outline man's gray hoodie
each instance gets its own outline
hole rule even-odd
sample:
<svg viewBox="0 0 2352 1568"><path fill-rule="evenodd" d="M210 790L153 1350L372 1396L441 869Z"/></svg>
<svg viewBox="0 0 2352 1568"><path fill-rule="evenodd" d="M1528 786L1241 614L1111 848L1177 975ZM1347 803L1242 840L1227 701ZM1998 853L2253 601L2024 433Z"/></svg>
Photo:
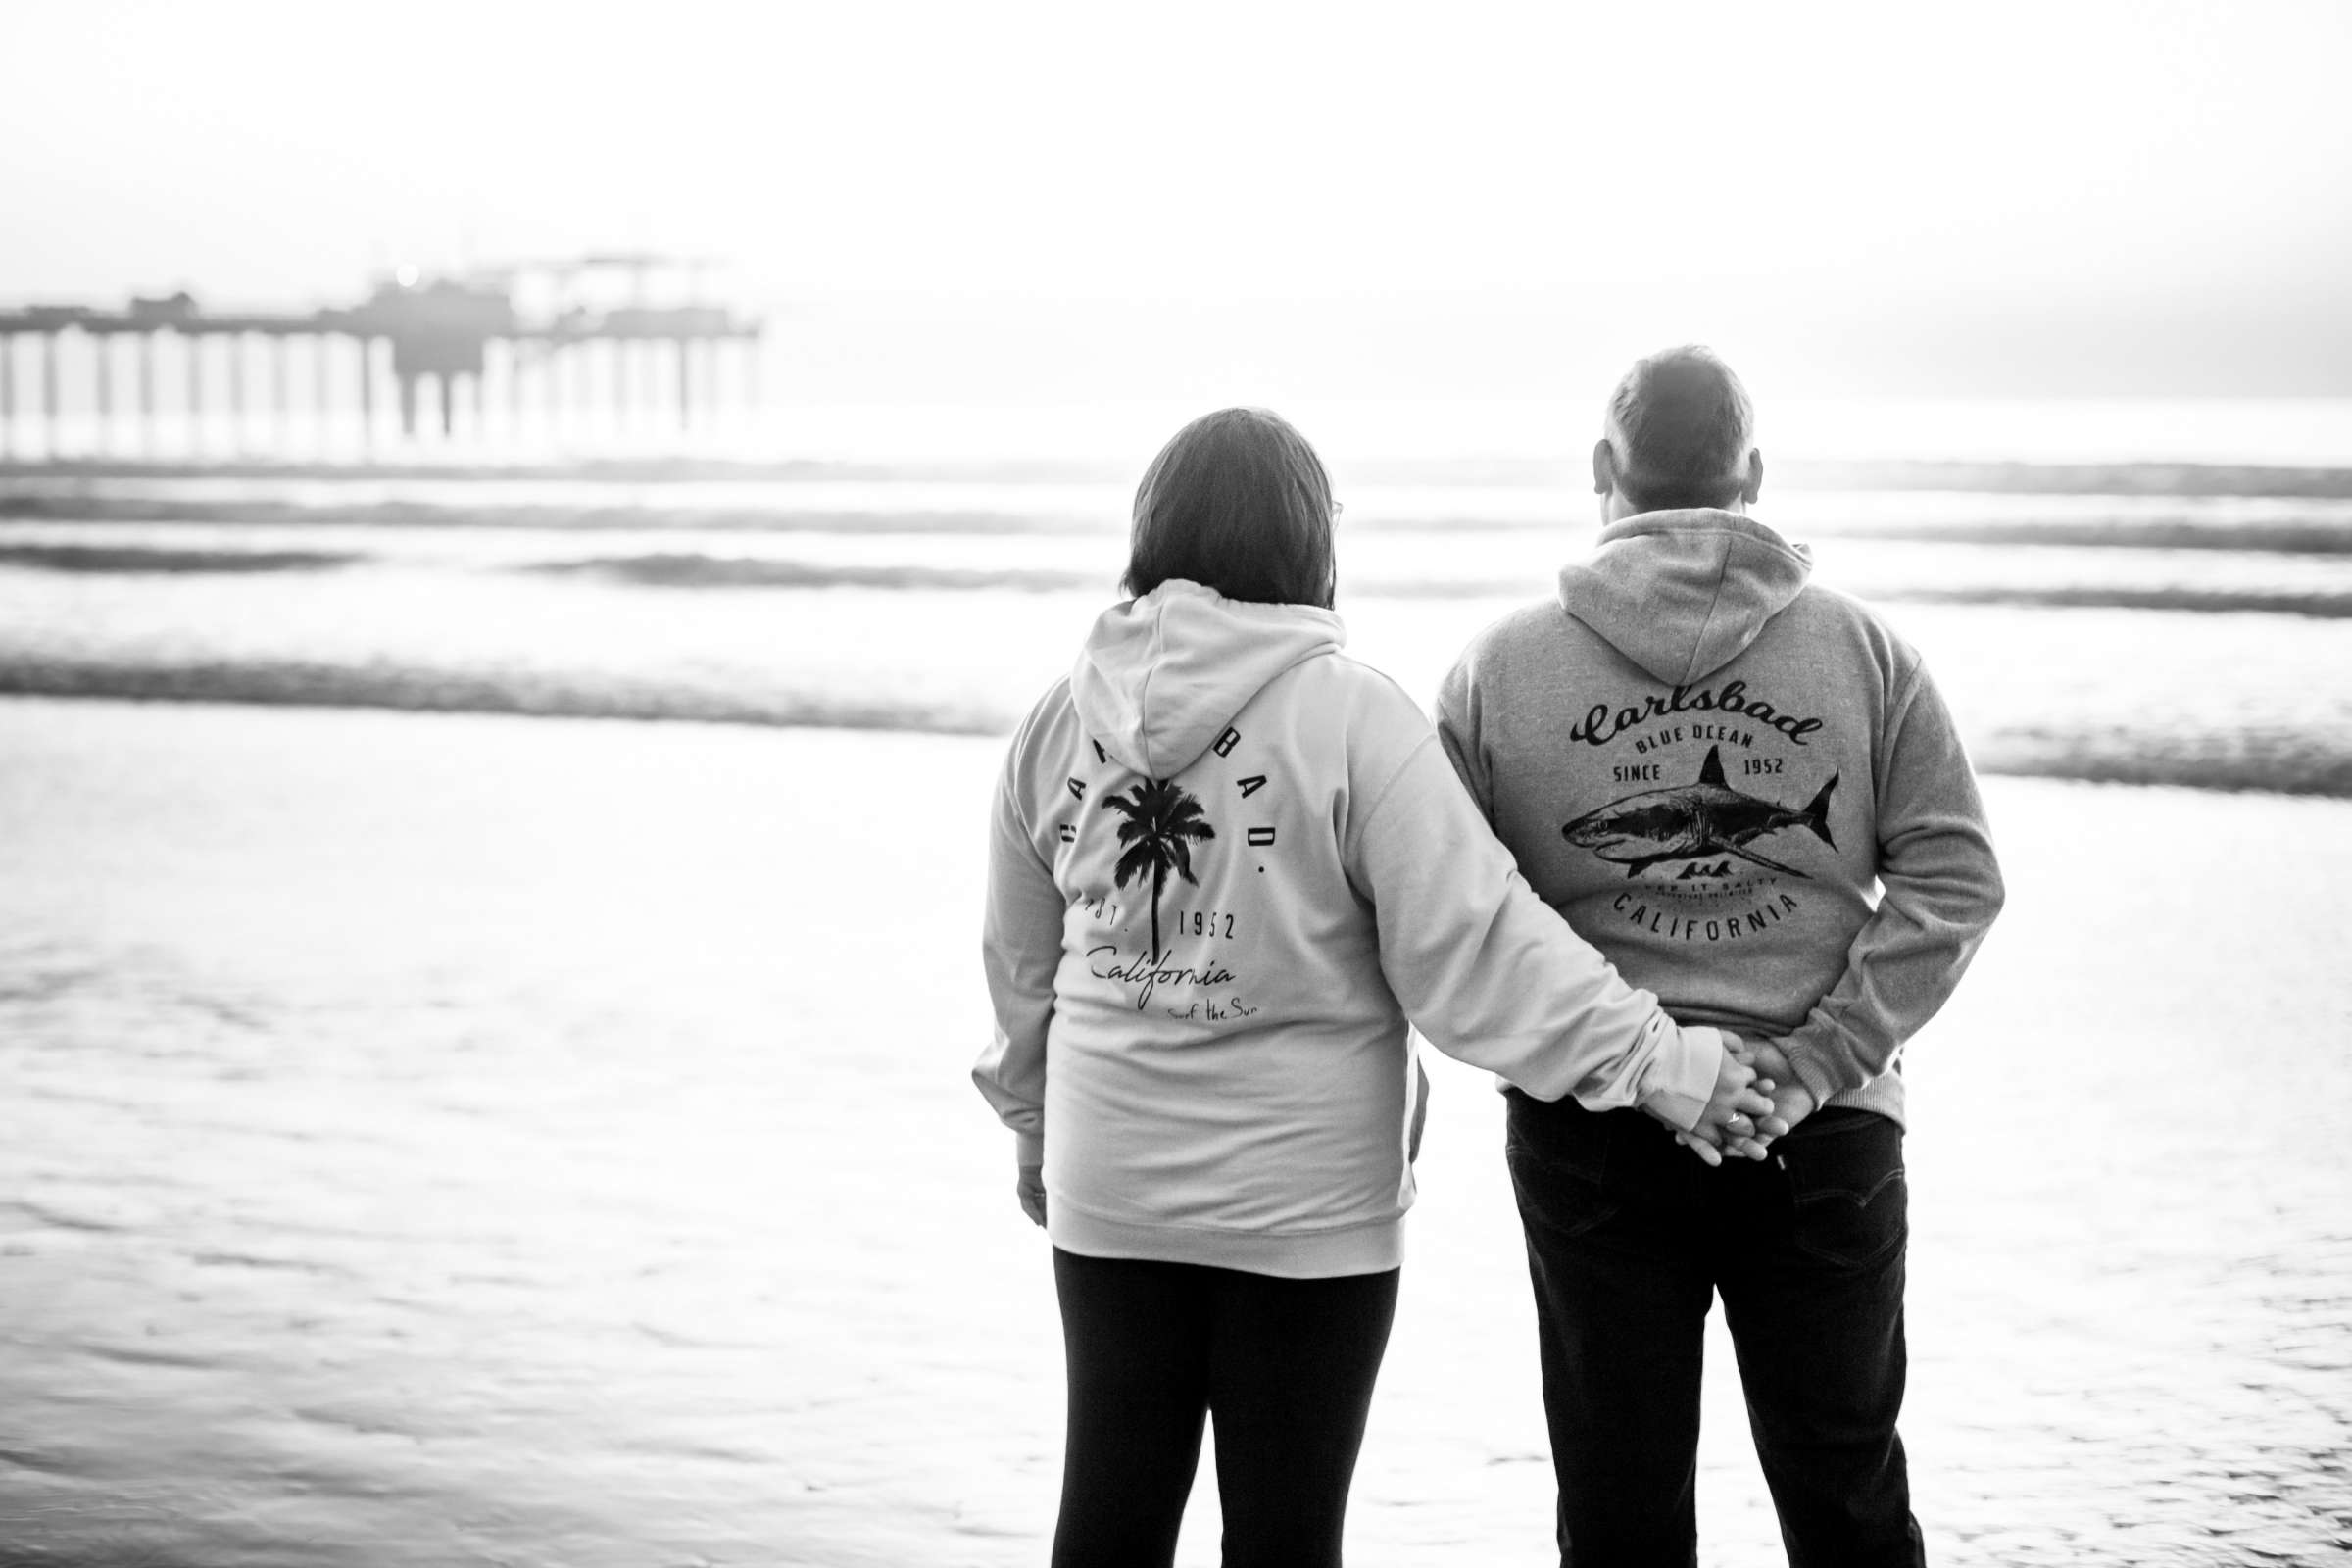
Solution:
<svg viewBox="0 0 2352 1568"><path fill-rule="evenodd" d="M1819 1101L1904 1117L1897 1053L1949 996L2001 905L2002 889L1975 778L1949 716L1917 653L1860 602L1811 582L1808 555L1741 514L1692 509L1642 514L1609 525L1592 557L1561 571L1557 600L1511 613L1476 638L1440 690L1438 729L1452 762L1533 887L1636 986L1653 991L1676 1018L1779 1039L1796 1074Z"/></svg>

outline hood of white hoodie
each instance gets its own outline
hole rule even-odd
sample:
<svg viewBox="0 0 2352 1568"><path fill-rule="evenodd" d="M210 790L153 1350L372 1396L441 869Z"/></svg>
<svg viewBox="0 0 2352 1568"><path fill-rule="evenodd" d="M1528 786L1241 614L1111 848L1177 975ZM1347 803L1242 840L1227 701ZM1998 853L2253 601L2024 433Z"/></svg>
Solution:
<svg viewBox="0 0 2352 1568"><path fill-rule="evenodd" d="M1173 777L1201 756L1247 703L1272 679L1305 660L1343 647L1346 632L1338 614L1315 607L1236 602L1189 580L1171 579L1145 596L1113 606L1097 619L1072 674L1072 698L1087 732L1120 763L1155 780Z"/></svg>
<svg viewBox="0 0 2352 1568"><path fill-rule="evenodd" d="M1680 687L1699 681L1743 652L1804 586L1812 568L1807 551L1742 514L1715 509L1645 512L1605 527L1593 555L1560 572L1559 599L1564 609L1659 680Z"/></svg>

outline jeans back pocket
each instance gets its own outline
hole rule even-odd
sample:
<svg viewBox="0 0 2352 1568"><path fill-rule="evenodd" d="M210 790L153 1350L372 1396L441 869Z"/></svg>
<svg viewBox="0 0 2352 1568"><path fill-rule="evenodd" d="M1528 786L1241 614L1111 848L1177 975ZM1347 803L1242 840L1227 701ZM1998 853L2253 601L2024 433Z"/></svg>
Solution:
<svg viewBox="0 0 2352 1568"><path fill-rule="evenodd" d="M1508 1092L1506 1159L1523 1218L1568 1237L1580 1235L1613 1218L1623 1205L1623 1197L1610 1191L1607 1181L1614 1125L1612 1116L1583 1110L1571 1101L1545 1103L1515 1090Z"/></svg>
<svg viewBox="0 0 2352 1568"><path fill-rule="evenodd" d="M1800 1250L1824 1263L1852 1271L1875 1266L1907 1239L1907 1188L1899 1126L1877 1113L1839 1107L1818 1113L1780 1144L1781 1163L1788 1174L1793 1208L1792 1239Z"/></svg>

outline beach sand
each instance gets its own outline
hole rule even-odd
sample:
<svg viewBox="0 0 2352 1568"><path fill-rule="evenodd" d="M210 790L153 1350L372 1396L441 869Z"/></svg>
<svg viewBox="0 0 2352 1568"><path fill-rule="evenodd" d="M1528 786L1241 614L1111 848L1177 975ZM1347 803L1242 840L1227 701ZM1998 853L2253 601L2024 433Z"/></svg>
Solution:
<svg viewBox="0 0 2352 1568"><path fill-rule="evenodd" d="M1060 1364L1046 1247L1012 1203L1011 1149L965 1077L988 1027L976 957L983 824L1001 742L944 736L16 699L0 707L0 1563L658 1568L689 1564L1005 1565L1043 1562L1059 1474ZM1956 1003L1912 1048L1912 1394L1904 1426L1933 1557L1946 1564L2311 1562L2352 1547L2352 927L2333 912L2352 874L2352 804L1998 778L1987 785L2012 901ZM1499 1154L1500 1102L1483 1074L1433 1059L1436 1094L1399 1315L1356 1486L1348 1550L1355 1565L1549 1562L1549 1489L1522 1251ZM1700 1505L1704 1563L1779 1562L1724 1341L1712 1344ZM1205 1465L1180 1560L1215 1561L1214 1493Z"/></svg>

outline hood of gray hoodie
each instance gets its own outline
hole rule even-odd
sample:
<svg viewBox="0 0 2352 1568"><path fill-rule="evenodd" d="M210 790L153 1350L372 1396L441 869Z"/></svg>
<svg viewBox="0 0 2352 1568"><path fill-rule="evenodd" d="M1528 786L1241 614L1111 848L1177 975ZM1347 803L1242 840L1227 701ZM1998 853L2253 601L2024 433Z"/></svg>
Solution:
<svg viewBox="0 0 2352 1568"><path fill-rule="evenodd" d="M1561 570L1558 597L1563 608L1661 682L1680 687L1701 680L1743 652L1804 586L1812 570L1808 553L1743 514L1713 509L1645 512L1605 527L1593 555Z"/></svg>
<svg viewBox="0 0 2352 1568"><path fill-rule="evenodd" d="M1143 597L1114 606L1097 618L1072 674L1072 701L1087 731L1118 762L1155 780L1174 776L1201 756L1247 703L1272 679L1306 659L1341 648L1346 637L1339 615L1314 607L1235 602L1191 581L1172 579Z"/></svg>

